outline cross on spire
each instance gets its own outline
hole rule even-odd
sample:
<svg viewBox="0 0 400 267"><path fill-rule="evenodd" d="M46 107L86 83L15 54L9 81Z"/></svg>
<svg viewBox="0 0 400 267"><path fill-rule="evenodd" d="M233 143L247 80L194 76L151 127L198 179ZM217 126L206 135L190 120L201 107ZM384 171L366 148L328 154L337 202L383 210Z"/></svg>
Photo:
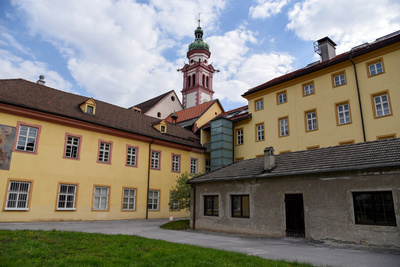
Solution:
<svg viewBox="0 0 400 267"><path fill-rule="evenodd" d="M199 12L198 17L198 27L200 27L200 18L201 12Z"/></svg>

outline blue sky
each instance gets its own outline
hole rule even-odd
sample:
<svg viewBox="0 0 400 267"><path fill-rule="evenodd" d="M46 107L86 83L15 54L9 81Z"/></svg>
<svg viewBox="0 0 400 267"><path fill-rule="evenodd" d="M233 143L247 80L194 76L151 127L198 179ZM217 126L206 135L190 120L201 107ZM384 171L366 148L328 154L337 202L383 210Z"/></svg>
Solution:
<svg viewBox="0 0 400 267"><path fill-rule="evenodd" d="M313 42L328 35L337 45L337 54L344 52L355 46L375 39L400 29L400 2L396 0L382 0L378 2L367 0L309 0L301 1L279 0L151 0L147 1L129 0L70 0L66 1L48 0L0 0L0 79L21 78L36 82L39 75L44 75L47 86L109 102L124 107L129 107L173 89L181 98L182 74L175 70L184 66L188 46L194 39L194 31L197 26L198 13L201 12L201 26L204 31L203 39L210 45L211 59L215 68L221 71L214 76L214 98L219 98L225 109L229 110L248 103L240 95L251 88L283 74L303 67L320 58L314 53Z"/></svg>

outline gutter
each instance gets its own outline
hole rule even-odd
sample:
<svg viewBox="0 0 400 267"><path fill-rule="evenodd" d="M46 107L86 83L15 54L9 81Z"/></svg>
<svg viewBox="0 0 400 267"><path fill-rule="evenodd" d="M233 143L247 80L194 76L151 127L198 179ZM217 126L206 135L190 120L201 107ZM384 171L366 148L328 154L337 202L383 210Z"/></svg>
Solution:
<svg viewBox="0 0 400 267"><path fill-rule="evenodd" d="M362 102L361 104L360 90L359 85L357 72L355 63L354 62L352 59L353 55L353 51L349 59L353 65L354 69L355 79L356 79L356 83L358 98L360 112L361 118L362 127L363 137L363 141L366 142L366 137L364 121L363 115Z"/></svg>
<svg viewBox="0 0 400 267"><path fill-rule="evenodd" d="M192 223L192 229L195 230L196 213L196 188L192 183L191 186L193 190L193 201L192 212L193 216Z"/></svg>
<svg viewBox="0 0 400 267"><path fill-rule="evenodd" d="M153 139L149 144L149 152L148 169L148 173L147 186L147 190L146 207L146 219L148 219L148 208L149 192L150 175L151 163L151 146L154 142L156 139L154 136Z"/></svg>

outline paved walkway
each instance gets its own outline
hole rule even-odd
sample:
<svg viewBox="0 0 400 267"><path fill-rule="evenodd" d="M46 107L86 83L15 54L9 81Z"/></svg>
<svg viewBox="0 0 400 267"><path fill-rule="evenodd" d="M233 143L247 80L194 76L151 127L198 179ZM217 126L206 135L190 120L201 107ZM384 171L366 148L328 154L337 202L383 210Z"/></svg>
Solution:
<svg viewBox="0 0 400 267"><path fill-rule="evenodd" d="M400 266L400 251L391 249L383 249L351 245L329 244L318 242L311 242L303 239L287 238L279 238L274 239L268 238L197 231L188 230L186 231L174 231L161 229L159 226L169 221L166 219L152 219L150 220L99 221L61 222L6 223L0 223L0 229L4 229L17 230L21 229L38 230L54 230L84 232L93 233L116 234L133 235L179 243L189 244L231 251L241 252L250 255L255 255L269 259L281 259L292 261L307 262L317 266L360 266L389 267Z"/></svg>

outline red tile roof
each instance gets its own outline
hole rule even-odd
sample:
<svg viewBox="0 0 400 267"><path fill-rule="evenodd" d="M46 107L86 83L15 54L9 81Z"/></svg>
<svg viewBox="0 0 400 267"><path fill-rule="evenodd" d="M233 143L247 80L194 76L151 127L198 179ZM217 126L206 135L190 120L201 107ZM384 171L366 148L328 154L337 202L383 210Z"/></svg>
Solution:
<svg viewBox="0 0 400 267"><path fill-rule="evenodd" d="M7 80L0 80L0 104L2 103L25 108L50 114L73 119L132 133L180 144L187 145L191 147L201 148L198 137L194 133L174 124L168 124L167 134L163 134L151 126L162 121L146 115L138 113L133 110L120 107L98 100L94 100L96 103L96 110L95 115L89 115L84 113L79 107L80 104L88 99L88 97L73 94L21 79L9 79Z"/></svg>
<svg viewBox="0 0 400 267"><path fill-rule="evenodd" d="M178 115L177 123L181 122L200 117L210 106L217 102L219 103L218 99L217 99L190 108L180 111L175 112L176 115ZM172 122L171 116L172 114L165 119L169 122Z"/></svg>

